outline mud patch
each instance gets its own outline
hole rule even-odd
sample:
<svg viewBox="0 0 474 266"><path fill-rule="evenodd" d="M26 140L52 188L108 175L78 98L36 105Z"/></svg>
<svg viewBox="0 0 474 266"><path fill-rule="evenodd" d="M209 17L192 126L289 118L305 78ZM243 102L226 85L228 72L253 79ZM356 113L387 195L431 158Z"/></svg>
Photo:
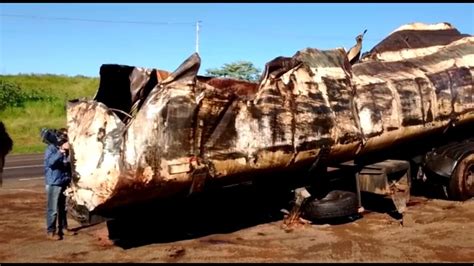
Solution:
<svg viewBox="0 0 474 266"><path fill-rule="evenodd" d="M431 200L421 197L412 197L406 215L413 220L412 226L402 226L399 220L384 212L371 211L363 214L361 218L354 221L336 225L322 224L307 225L286 233L281 227L282 218L267 220L258 219L240 226L236 223L232 230L204 235L194 235L165 242L148 242L125 249L111 242L105 245L108 240L108 231L105 223L81 229L79 224L69 218L70 228L79 228L78 235L67 237L60 241L48 241L45 236L44 221L45 196L39 196L43 189L42 184L36 188L36 193L21 191L15 193L0 191L0 211L0 262L37 262L41 263L66 262L240 262L339 262L474 262L474 234L474 200L459 203L442 200ZM237 214L249 218L257 213L261 216L268 215L266 207L250 212L246 208ZM215 210L200 210L188 216L178 216L179 219L196 223L197 213L213 214ZM183 232L182 224L171 221L166 230L176 232ZM143 231L153 234L160 230L150 222ZM238 199L249 198L249 193L233 194ZM220 215L201 221L200 227ZM134 230L124 228L133 236Z"/></svg>

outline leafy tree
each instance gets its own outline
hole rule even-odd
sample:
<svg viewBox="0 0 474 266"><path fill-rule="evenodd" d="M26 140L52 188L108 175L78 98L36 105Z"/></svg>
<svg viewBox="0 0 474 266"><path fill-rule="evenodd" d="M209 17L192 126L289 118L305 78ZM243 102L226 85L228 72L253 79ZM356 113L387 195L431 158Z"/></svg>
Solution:
<svg viewBox="0 0 474 266"><path fill-rule="evenodd" d="M234 78L244 80L253 81L257 81L261 74L261 70L255 67L252 62L246 61L239 61L231 63L225 64L219 69L215 68L206 70L206 75L210 76Z"/></svg>

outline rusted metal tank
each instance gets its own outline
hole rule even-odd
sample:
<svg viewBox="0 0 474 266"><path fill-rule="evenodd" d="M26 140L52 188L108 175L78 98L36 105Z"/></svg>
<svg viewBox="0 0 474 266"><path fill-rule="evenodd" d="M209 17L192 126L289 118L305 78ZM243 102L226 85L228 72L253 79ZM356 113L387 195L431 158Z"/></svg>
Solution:
<svg viewBox="0 0 474 266"><path fill-rule="evenodd" d="M73 160L73 181L68 193L75 205L83 205L90 211L99 211L125 205L199 190L211 180L228 179L263 172L277 172L283 169L297 169L309 166L323 151L334 162L347 160L374 150L389 149L408 140L428 134L437 134L452 123L472 123L474 119L474 37L460 33L447 22L433 25L413 24L402 26L377 45L357 64L350 66L344 49L322 50L307 48L290 57L278 57L268 63L259 83L253 83L197 76L201 58L194 53L174 72L117 65L102 65L100 86L94 100L76 100L69 103L67 109L67 120Z"/></svg>

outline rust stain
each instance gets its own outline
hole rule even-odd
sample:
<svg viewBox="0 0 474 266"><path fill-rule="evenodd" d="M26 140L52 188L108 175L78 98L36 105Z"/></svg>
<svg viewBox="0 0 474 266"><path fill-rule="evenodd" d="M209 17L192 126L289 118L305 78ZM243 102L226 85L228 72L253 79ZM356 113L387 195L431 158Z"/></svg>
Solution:
<svg viewBox="0 0 474 266"><path fill-rule="evenodd" d="M91 210L101 206L131 203L149 193L145 198L158 198L189 190L194 178L192 161L199 162L208 173L205 179L225 179L262 170L277 172L285 168L298 168L314 161L319 155L322 147L329 147L329 159L335 161L394 146L415 137L436 133L453 121L473 123L474 119L473 54L474 37L463 35L449 25L424 27L417 24L416 29L407 30L414 25L400 28L373 49L370 56L351 66L348 62L344 49L322 50L310 48L299 51L292 57L278 57L267 63L261 80L256 83L227 79L197 76L202 59L194 53L173 72L125 66L105 65L101 67L101 85L94 101L75 101L68 104L68 130L72 136L72 146L77 160L74 166L76 178L72 194L73 200ZM395 45L393 36L407 33L418 38L412 49ZM94 191L88 194L82 190Z"/></svg>

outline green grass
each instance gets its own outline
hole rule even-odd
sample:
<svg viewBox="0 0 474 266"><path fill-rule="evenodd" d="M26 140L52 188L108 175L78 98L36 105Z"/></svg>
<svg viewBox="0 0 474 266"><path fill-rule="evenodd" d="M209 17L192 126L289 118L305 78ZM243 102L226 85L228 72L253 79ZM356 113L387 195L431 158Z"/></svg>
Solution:
<svg viewBox="0 0 474 266"><path fill-rule="evenodd" d="M93 97L99 85L99 78L92 78L81 76L70 77L61 75L50 75L52 74L37 75L31 74L33 75L0 75L0 80L17 84L26 92L36 91L43 95L47 95L53 97L57 97L61 99L74 99L84 97Z"/></svg>
<svg viewBox="0 0 474 266"><path fill-rule="evenodd" d="M99 85L99 79L80 76L71 77L46 74L47 75L0 75L0 82L17 85L17 89L21 90L24 95L34 95L37 97L24 97L19 100L17 99L15 104L10 103L0 109L0 121L3 121L14 143L12 154L19 154L43 152L45 148L45 144L41 142L40 135L40 129L44 127L55 128L66 127L66 104L68 100L83 98L92 99Z"/></svg>

